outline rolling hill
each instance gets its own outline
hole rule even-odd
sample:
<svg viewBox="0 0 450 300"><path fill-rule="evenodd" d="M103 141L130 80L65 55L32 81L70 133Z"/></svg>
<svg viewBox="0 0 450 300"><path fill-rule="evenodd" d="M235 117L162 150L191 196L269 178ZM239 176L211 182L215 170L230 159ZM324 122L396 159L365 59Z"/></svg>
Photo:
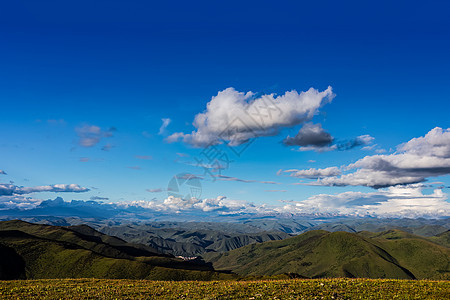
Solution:
<svg viewBox="0 0 450 300"><path fill-rule="evenodd" d="M318 230L319 231L309 231L298 236L279 241L265 242L261 244L253 244L221 254L205 254L205 260L212 262L214 267L219 270L230 270L241 275L274 275L292 272L310 278L343 277L416 279L450 279L450 249L432 242L430 240L397 230L393 230L382 233L376 233L362 232L358 234L346 232L330 232Z"/></svg>
<svg viewBox="0 0 450 300"><path fill-rule="evenodd" d="M71 228L32 224L21 221L0 222L0 278L5 279L79 278L115 278L169 280L204 280L229 278L234 276L216 272L208 265L203 263L190 262L167 255L161 254L149 247L141 245L129 244L118 238L108 236L98 232L86 226L79 226Z"/></svg>

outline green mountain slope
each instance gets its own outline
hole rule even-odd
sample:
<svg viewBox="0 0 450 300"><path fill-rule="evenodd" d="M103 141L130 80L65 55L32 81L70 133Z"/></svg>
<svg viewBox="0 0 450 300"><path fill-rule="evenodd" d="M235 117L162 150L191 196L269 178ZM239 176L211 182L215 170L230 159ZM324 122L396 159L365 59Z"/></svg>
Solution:
<svg viewBox="0 0 450 300"><path fill-rule="evenodd" d="M147 246L127 243L119 238L106 235L99 232L85 225L65 227L35 224L17 220L8 221L0 222L0 230L18 230L31 235L56 241L72 243L106 256L116 258L129 258L133 256L163 256L155 249Z"/></svg>
<svg viewBox="0 0 450 300"><path fill-rule="evenodd" d="M450 247L450 230L447 231L429 238L431 241L444 246L446 247Z"/></svg>
<svg viewBox="0 0 450 300"><path fill-rule="evenodd" d="M324 277L349 277L414 279L419 278L449 279L449 273L450 249L433 243L423 238L416 237L410 234L397 232L381 234L364 233L358 234L343 232L309 231L301 235L283 240L250 245L222 254L205 255L206 260L213 262L213 266L219 270L230 270L242 275L274 275L290 272L313 278Z"/></svg>
<svg viewBox="0 0 450 300"><path fill-rule="evenodd" d="M100 234L101 238L96 242L87 235L82 235L67 228L31 224L23 222L0 222L0 279L13 279L70 278L84 278L88 277L103 278L150 279L165 280L205 280L227 278L233 276L216 272L208 265L192 263L140 249L112 237L108 237ZM124 250L112 246L104 241L121 246ZM100 233L91 232L94 237ZM87 227L82 230L88 233Z"/></svg>
<svg viewBox="0 0 450 300"><path fill-rule="evenodd" d="M431 242L429 238L425 238L406 233L399 230L390 230L371 237L371 242L381 247L397 258L398 262L412 272L418 278L448 279L450 274L450 252L449 248L441 246Z"/></svg>

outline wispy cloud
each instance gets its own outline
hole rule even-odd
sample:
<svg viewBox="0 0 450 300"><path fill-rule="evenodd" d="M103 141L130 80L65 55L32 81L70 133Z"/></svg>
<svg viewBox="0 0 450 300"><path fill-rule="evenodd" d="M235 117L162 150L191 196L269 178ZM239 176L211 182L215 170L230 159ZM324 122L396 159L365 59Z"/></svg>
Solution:
<svg viewBox="0 0 450 300"><path fill-rule="evenodd" d="M217 175L213 176L218 180L225 181L233 181L247 183L255 183L274 184L279 184L279 183L272 181L267 181L249 180L241 179L236 177L232 177L223 175Z"/></svg>
<svg viewBox="0 0 450 300"><path fill-rule="evenodd" d="M66 121L63 119L48 119L47 122L50 125L66 125Z"/></svg>
<svg viewBox="0 0 450 300"><path fill-rule="evenodd" d="M183 180L195 180L193 179L203 180L204 178L203 176L199 175L197 175L189 173L181 173L183 174L178 174L174 176L175 178Z"/></svg>
<svg viewBox="0 0 450 300"><path fill-rule="evenodd" d="M106 130L102 130L99 126L91 125L84 125L84 126L76 128L76 131L79 138L79 145L83 147L92 147L96 145L100 142L102 138L111 137L112 137L114 133L114 132L118 130L114 127L110 127L110 128Z"/></svg>
<svg viewBox="0 0 450 300"><path fill-rule="evenodd" d="M162 120L162 124L159 130L158 134L160 135L164 135L166 133L166 129L171 122L171 119L169 118L163 118Z"/></svg>
<svg viewBox="0 0 450 300"><path fill-rule="evenodd" d="M140 170L143 169L139 166L127 166L127 168L135 170Z"/></svg>
<svg viewBox="0 0 450 300"><path fill-rule="evenodd" d="M106 151L108 151L114 147L112 144L109 143L105 145L101 148L101 150Z"/></svg>
<svg viewBox="0 0 450 300"><path fill-rule="evenodd" d="M143 136L147 138L151 138L153 135L147 131L143 131L142 134Z"/></svg>
<svg viewBox="0 0 450 300"><path fill-rule="evenodd" d="M373 142L374 138L372 136L368 135L362 135L352 139L351 139L347 141L343 141L336 144L336 149L340 151L343 151L352 149L356 147L364 146L368 145Z"/></svg>
<svg viewBox="0 0 450 300"><path fill-rule="evenodd" d="M152 158L152 156L144 155L136 155L135 157L136 159L145 160L151 160Z"/></svg>
<svg viewBox="0 0 450 300"><path fill-rule="evenodd" d="M88 188L82 187L76 184L57 184L53 185L41 186L29 187L17 186L13 184L0 184L0 196L10 196L28 194L40 192L72 192L77 193L86 192L90 190Z"/></svg>
<svg viewBox="0 0 450 300"><path fill-rule="evenodd" d="M102 201L106 201L110 199L107 197L93 196L89 198L91 199L89 200L95 201L99 200Z"/></svg>
<svg viewBox="0 0 450 300"><path fill-rule="evenodd" d="M153 189L148 189L145 191L152 193L159 193L165 191L164 189L160 188L157 188Z"/></svg>
<svg viewBox="0 0 450 300"><path fill-rule="evenodd" d="M291 169L283 171L282 172L287 173L289 173L289 176L294 177L301 178L316 179L324 177L337 176L341 174L341 171L336 167L331 167L327 168L321 169L312 168L305 170ZM278 173L279 175L281 172Z"/></svg>
<svg viewBox="0 0 450 300"><path fill-rule="evenodd" d="M218 172L218 171L227 169L227 167L225 164L221 164L217 159L214 163L204 163L200 161L192 162L194 161L181 161L180 159L176 159L175 161L182 164L192 166L201 168L205 169L209 169L213 171L214 172Z"/></svg>
<svg viewBox="0 0 450 300"><path fill-rule="evenodd" d="M180 157L188 157L191 155L184 153L175 153Z"/></svg>
<svg viewBox="0 0 450 300"><path fill-rule="evenodd" d="M7 173L5 171L1 170L0 171L0 175L7 175Z"/></svg>

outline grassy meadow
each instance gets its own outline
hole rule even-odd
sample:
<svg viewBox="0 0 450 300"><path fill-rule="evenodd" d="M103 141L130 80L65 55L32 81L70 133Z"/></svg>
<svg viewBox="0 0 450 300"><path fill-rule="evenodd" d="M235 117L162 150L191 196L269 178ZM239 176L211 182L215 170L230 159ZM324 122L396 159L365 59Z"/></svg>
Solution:
<svg viewBox="0 0 450 300"><path fill-rule="evenodd" d="M0 281L0 299L7 299L450 299L450 281L413 280L369 279L307 279L240 281L160 281L136 280L85 279L49 279L45 280L24 280Z"/></svg>

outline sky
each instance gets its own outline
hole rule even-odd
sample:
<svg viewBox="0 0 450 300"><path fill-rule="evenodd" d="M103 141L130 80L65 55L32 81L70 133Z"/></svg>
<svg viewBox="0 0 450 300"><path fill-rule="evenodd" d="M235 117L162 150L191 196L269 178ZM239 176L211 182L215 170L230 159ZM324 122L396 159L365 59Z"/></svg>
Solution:
<svg viewBox="0 0 450 300"><path fill-rule="evenodd" d="M19 1L0 3L0 211L13 208L28 209L47 199L83 200L134 205L148 209L179 212L184 210L272 213L323 213L383 216L449 216L448 187L450 183L450 132L449 128L450 34L449 5L447 1L379 1L375 2L347 1L229 1L222 3L211 1L63 1Z"/></svg>

